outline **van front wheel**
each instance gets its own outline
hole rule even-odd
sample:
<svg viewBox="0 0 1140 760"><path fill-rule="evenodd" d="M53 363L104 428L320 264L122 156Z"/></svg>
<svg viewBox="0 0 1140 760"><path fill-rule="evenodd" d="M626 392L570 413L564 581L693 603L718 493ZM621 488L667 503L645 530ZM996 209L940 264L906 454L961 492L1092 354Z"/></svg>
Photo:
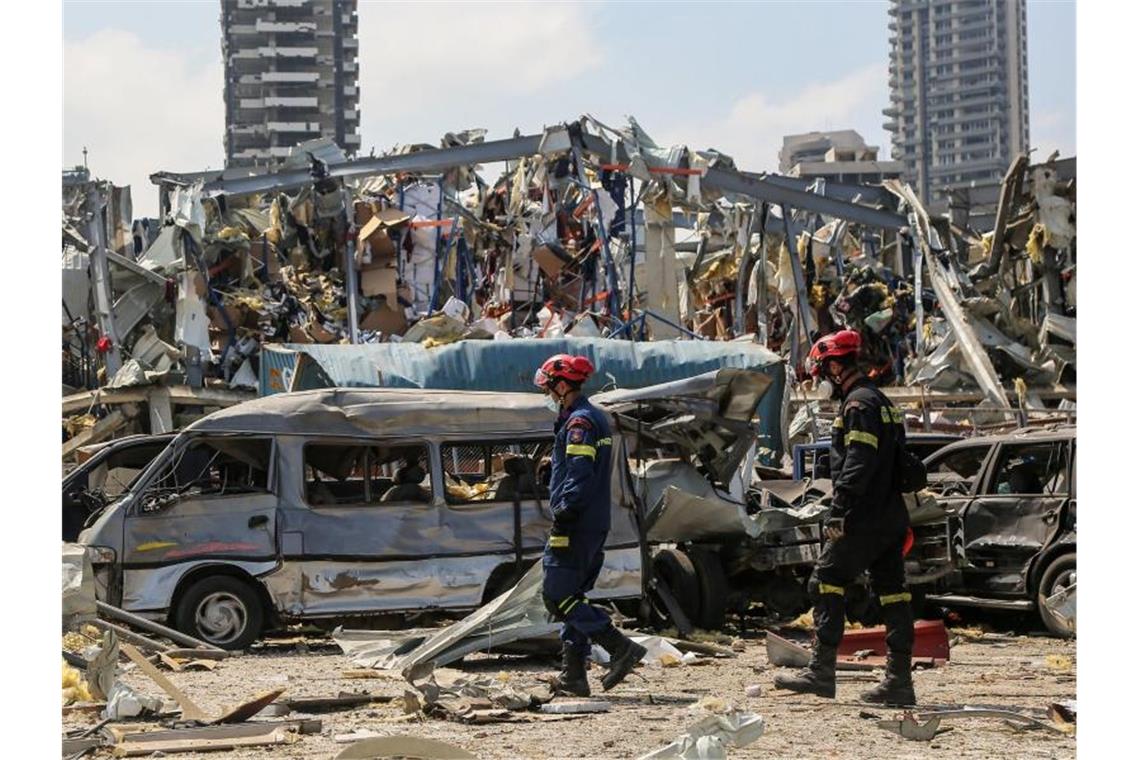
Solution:
<svg viewBox="0 0 1140 760"><path fill-rule="evenodd" d="M185 591L178 603L175 614L176 629L227 650L244 650L260 636L264 619L264 612L255 590L246 582L233 576L217 575L204 578L196 582Z"/></svg>

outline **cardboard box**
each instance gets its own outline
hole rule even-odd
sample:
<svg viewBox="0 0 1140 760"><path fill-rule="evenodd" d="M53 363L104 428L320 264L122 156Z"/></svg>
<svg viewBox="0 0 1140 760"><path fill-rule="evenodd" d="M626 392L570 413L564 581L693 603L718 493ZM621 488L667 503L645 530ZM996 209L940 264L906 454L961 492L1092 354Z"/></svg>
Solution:
<svg viewBox="0 0 1140 760"><path fill-rule="evenodd" d="M392 308L388 306L381 306L369 312L362 321L360 327L365 330L377 331L387 335L403 335L407 328L407 321L402 308Z"/></svg>
<svg viewBox="0 0 1140 760"><path fill-rule="evenodd" d="M362 269L360 273L361 284L360 282L361 292L368 297L383 295L392 303L396 301L397 281L397 268L385 265Z"/></svg>
<svg viewBox="0 0 1140 760"><path fill-rule="evenodd" d="M313 342L313 340L301 326L295 325L290 325L289 342L299 344L308 344Z"/></svg>
<svg viewBox="0 0 1140 760"><path fill-rule="evenodd" d="M541 246L532 252L532 256L543 272L552 280L557 280L565 265L562 259L548 246Z"/></svg>
<svg viewBox="0 0 1140 760"><path fill-rule="evenodd" d="M337 335L325 329L319 322L311 321L308 325L308 332L316 343L327 344L340 341Z"/></svg>
<svg viewBox="0 0 1140 760"><path fill-rule="evenodd" d="M390 260L396 256L397 251L388 231L409 221L411 217L407 212L392 208L376 211L363 223L358 232L358 247L362 248L367 244L370 248L373 262Z"/></svg>
<svg viewBox="0 0 1140 760"><path fill-rule="evenodd" d="M236 328L242 325L245 320L245 316L242 308L236 305L223 305L222 309L210 304L207 308L207 315L211 321L211 326L219 330L225 331L229 329L222 314L223 310L225 314L229 319L230 326Z"/></svg>

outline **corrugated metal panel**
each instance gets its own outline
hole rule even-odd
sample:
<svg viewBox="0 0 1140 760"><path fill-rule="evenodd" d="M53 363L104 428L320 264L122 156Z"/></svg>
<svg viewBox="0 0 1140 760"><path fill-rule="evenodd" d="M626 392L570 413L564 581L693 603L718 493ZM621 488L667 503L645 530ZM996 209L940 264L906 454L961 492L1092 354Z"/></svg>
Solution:
<svg viewBox="0 0 1140 760"><path fill-rule="evenodd" d="M264 346L260 358L260 395L321 387L312 383L319 373L302 372L300 378L294 378L298 355L305 354L315 360L337 387L380 387L453 389L504 392L534 392L532 382L535 369L553 353L568 353L588 356L599 370L584 389L593 393L612 381L618 388L637 388L681 379L725 367L758 369L773 378L774 387L766 394L759 407L761 445L781 452L780 410L785 375L781 358L757 344L744 342L674 341L638 342L596 338L471 340L428 349L417 343L388 343L353 345L282 344Z"/></svg>

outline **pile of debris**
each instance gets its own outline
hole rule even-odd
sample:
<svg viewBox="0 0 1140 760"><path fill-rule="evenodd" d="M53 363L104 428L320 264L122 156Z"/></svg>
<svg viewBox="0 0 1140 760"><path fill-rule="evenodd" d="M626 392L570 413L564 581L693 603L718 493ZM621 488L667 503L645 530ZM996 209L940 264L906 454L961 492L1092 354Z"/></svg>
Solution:
<svg viewBox="0 0 1140 760"><path fill-rule="evenodd" d="M1041 391L1075 384L1075 178L1060 175L1055 161L1032 167L1019 155L1004 183L993 230L984 234L945 218L931 219L909 187L893 181L880 185L848 185L737 171L731 158L713 150L657 146L634 119L618 130L587 116L539 134L487 142L484 129L445 134L439 147L408 145L385 156L350 160L328 139L301 144L276 172L254 175L237 170L193 174L157 173L162 219L131 221L130 189L72 176L65 187L63 212L64 384L73 390L179 387L222 389L247 396L258 387L260 348L270 344L351 344L410 341L430 347L462 340L577 336L622 339L738 339L756 341L784 356L802 380L802 358L814 336L846 326L865 335L865 362L878 381L941 390L977 389L996 408L1045 404ZM162 408L130 418L112 434L180 427ZM65 440L91 428L109 412L102 398L65 424ZM503 161L506 169L492 180L487 165ZM222 403L207 397L191 414Z"/></svg>

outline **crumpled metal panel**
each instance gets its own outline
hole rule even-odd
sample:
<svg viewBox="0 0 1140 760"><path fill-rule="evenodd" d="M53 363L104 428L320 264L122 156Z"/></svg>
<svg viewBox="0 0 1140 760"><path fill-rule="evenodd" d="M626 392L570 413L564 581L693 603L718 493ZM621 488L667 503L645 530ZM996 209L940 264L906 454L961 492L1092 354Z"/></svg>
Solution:
<svg viewBox="0 0 1140 760"><path fill-rule="evenodd" d="M96 614L96 595L93 569L85 546L64 542L62 550L62 613L65 627L85 619L93 618Z"/></svg>
<svg viewBox="0 0 1140 760"><path fill-rule="evenodd" d="M273 571L278 565L275 561L258 562L230 561L219 563L216 559L184 562L160 567L141 569L125 568L123 574L123 596L121 608L131 612L162 611L170 608L175 590L179 582L187 573L206 565L222 565L239 568L255 578Z"/></svg>
<svg viewBox="0 0 1140 760"><path fill-rule="evenodd" d="M708 496L699 496L682 490L674 486L668 486L664 492L661 506L653 512L654 520L648 530L648 540L653 541L684 541L718 537L740 536L754 538L760 535L760 526L747 515L743 504L731 501L714 493Z"/></svg>
<svg viewBox="0 0 1140 760"><path fill-rule="evenodd" d="M455 661L473 651L485 651L502 644L550 635L557 631L561 625L551 620L541 596L543 573L541 563L535 563L514 587L460 621L441 630L404 632L397 635L368 631L336 631L333 638L354 663L364 667L402 670L406 675L425 666L439 667ZM618 567L637 568L640 562L637 548L616 552L606 551L606 566L595 588L588 596L597 599L639 594L640 577L632 573L614 572Z"/></svg>

